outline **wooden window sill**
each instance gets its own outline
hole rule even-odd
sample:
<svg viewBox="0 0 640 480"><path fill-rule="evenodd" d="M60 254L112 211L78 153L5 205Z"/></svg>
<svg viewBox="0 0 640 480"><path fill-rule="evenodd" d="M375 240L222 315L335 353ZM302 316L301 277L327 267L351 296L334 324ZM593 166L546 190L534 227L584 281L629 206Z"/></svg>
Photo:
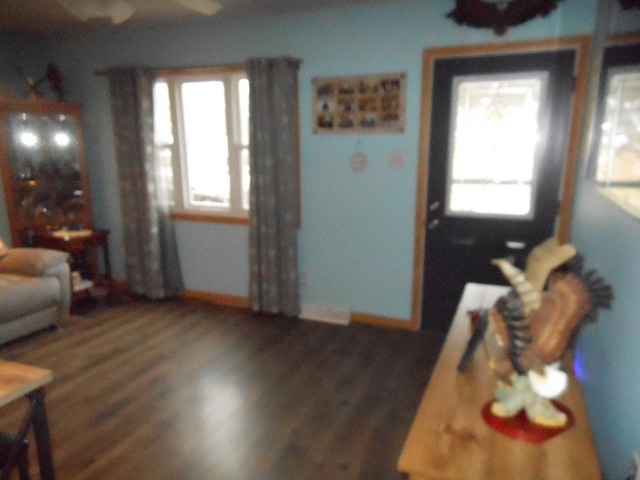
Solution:
<svg viewBox="0 0 640 480"><path fill-rule="evenodd" d="M248 217L238 217L222 215L218 215L209 213L179 212L172 212L170 216L175 220L180 220L198 222L220 223L248 225L249 221Z"/></svg>

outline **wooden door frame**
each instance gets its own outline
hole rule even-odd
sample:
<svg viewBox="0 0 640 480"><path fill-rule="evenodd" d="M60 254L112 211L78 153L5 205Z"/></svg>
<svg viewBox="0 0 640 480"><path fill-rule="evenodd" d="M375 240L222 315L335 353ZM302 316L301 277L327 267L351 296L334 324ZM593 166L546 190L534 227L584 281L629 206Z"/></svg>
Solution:
<svg viewBox="0 0 640 480"><path fill-rule="evenodd" d="M570 125L566 159L563 176L556 234L561 242L565 242L569 237L570 223L574 191L574 179L580 146L580 136L583 114L585 107L587 79L591 39L590 35L583 35L531 41L525 41L431 48L423 50L423 58L420 127L414 233L414 261L413 268L411 330L419 330L421 326L424 275L425 237L427 209L428 161L429 153L432 97L432 83L435 60L442 58L488 55L502 55L572 49L576 51L576 59L574 68L575 84L570 120Z"/></svg>

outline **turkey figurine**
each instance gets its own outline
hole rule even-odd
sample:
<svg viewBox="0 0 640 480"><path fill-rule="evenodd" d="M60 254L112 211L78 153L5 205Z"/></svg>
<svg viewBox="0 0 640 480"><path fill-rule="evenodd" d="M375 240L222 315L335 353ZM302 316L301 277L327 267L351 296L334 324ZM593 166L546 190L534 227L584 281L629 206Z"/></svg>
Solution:
<svg viewBox="0 0 640 480"><path fill-rule="evenodd" d="M511 417L524 410L530 422L547 427L563 427L567 421L567 416L550 401L561 395L568 385L568 377L560 368L560 361L573 344L582 325L595 320L600 309L610 307L613 296L611 287L593 270L585 270L582 258L570 244L560 245L557 239L551 238L533 249L527 258L525 271L520 270L504 259L492 260L513 287L508 294L498 299L488 313L488 327L485 337L490 366L498 378L494 401L491 406L491 412L498 417Z"/></svg>

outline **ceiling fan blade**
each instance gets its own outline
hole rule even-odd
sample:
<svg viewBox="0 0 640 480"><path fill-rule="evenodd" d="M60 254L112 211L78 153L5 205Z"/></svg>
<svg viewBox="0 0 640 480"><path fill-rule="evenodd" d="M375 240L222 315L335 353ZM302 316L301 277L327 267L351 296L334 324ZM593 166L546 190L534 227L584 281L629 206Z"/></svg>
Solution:
<svg viewBox="0 0 640 480"><path fill-rule="evenodd" d="M222 7L219 1L215 0L171 0L175 3L186 8L193 10L205 15L213 15L219 12Z"/></svg>
<svg viewBox="0 0 640 480"><path fill-rule="evenodd" d="M91 18L104 17L110 18L112 23L117 24L124 22L134 14L135 8L123 0L58 0L56 1L70 13L85 22Z"/></svg>

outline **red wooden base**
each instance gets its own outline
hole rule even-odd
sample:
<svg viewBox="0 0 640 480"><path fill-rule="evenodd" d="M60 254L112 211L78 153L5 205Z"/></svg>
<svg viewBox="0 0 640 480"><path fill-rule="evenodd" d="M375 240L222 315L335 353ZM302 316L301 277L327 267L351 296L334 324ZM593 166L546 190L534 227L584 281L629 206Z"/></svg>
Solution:
<svg viewBox="0 0 640 480"><path fill-rule="evenodd" d="M557 401L552 401L555 407L567 415L567 423L562 427L546 427L533 423L528 419L524 410L522 410L512 417L499 417L490 412L493 400L485 404L482 410L482 416L486 423L493 428L503 434L512 438L534 443L541 443L559 434L572 428L575 422L573 415L568 407Z"/></svg>

